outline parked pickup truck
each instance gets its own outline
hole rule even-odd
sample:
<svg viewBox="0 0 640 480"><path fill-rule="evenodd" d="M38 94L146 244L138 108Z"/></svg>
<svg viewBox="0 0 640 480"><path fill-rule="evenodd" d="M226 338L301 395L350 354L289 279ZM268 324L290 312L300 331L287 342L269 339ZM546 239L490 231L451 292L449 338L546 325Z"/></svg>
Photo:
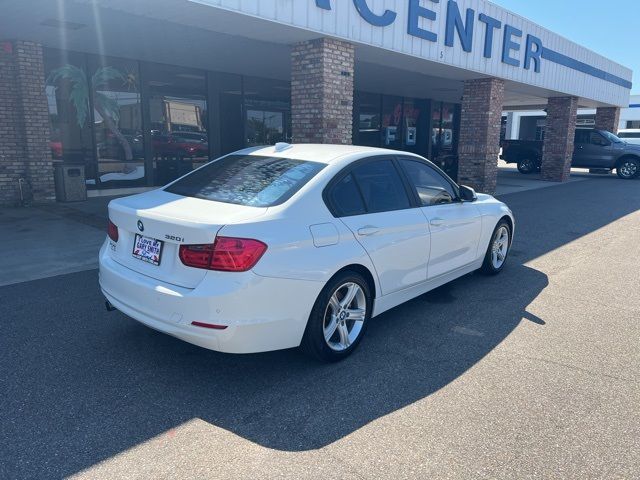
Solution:
<svg viewBox="0 0 640 480"><path fill-rule="evenodd" d="M576 130L573 156L572 161L572 167L585 168L592 170L616 170L618 176L623 179L630 179L640 175L640 145L634 145L626 142L610 132L602 130L581 128ZM543 141L506 140L501 143L502 151L500 158L509 163L516 163L519 171L524 174L531 173L540 170L542 157Z"/></svg>

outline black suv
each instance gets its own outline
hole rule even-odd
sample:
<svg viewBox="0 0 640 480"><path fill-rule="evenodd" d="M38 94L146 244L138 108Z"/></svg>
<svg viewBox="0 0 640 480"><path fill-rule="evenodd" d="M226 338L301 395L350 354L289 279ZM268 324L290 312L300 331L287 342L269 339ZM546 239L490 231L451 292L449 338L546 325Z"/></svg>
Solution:
<svg viewBox="0 0 640 480"><path fill-rule="evenodd" d="M640 145L629 144L608 131L593 129L580 128L576 130L574 150L572 161L572 167L585 168L592 170L616 170L618 176L623 179L630 179L640 175ZM502 153L500 157L508 163L517 163L517 167L520 172L526 174L540 170L542 155L543 142L526 140L504 140L502 144Z"/></svg>

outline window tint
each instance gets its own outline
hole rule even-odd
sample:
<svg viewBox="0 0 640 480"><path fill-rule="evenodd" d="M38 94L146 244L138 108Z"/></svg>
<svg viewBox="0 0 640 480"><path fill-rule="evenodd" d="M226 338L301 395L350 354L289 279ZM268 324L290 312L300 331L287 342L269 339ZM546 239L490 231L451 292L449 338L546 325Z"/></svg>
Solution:
<svg viewBox="0 0 640 480"><path fill-rule="evenodd" d="M349 216L362 214L366 213L365 207L360 193L352 175L348 174L333 186L329 195L330 201L334 208L338 216Z"/></svg>
<svg viewBox="0 0 640 480"><path fill-rule="evenodd" d="M180 179L165 189L171 193L221 202L259 207L267 207L281 204L294 194L321 170L325 165L321 163L282 158L251 155L231 155L213 162L198 170Z"/></svg>
<svg viewBox="0 0 640 480"><path fill-rule="evenodd" d="M456 197L455 191L450 182L445 179L442 175L430 166L424 163L418 161L401 159L400 164L405 171L409 180L415 188L422 206L428 206L452 203Z"/></svg>
<svg viewBox="0 0 640 480"><path fill-rule="evenodd" d="M367 211L369 213L389 211L405 209L410 207L410 202L401 179L391 160L380 160L363 164L353 170L353 175L362 193Z"/></svg>
<svg viewBox="0 0 640 480"><path fill-rule="evenodd" d="M582 144L589 143L589 139L591 131L582 129L577 129L575 133L575 143L580 143Z"/></svg>

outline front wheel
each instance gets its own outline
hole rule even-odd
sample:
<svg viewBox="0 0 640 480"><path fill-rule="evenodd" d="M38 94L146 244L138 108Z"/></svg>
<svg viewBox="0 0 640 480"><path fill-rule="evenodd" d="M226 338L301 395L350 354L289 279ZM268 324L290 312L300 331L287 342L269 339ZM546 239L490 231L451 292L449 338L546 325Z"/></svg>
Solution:
<svg viewBox="0 0 640 480"><path fill-rule="evenodd" d="M511 244L511 229L509 223L505 220L501 220L495 228L485 255L484 261L480 271L489 275L497 275L504 267Z"/></svg>
<svg viewBox="0 0 640 480"><path fill-rule="evenodd" d="M330 280L320 294L314 305L300 346L303 352L324 362L335 362L343 359L353 352L363 337L371 314L373 301L367 281L359 273L347 271L340 274Z"/></svg>
<svg viewBox="0 0 640 480"><path fill-rule="evenodd" d="M628 157L630 158L623 158L618 165L616 169L618 177L622 179L631 179L637 176L640 172L640 160L636 158Z"/></svg>
<svg viewBox="0 0 640 480"><path fill-rule="evenodd" d="M517 164L517 168L520 173L525 174L529 174L534 172L537 168L536 162L530 157L526 157L519 160Z"/></svg>

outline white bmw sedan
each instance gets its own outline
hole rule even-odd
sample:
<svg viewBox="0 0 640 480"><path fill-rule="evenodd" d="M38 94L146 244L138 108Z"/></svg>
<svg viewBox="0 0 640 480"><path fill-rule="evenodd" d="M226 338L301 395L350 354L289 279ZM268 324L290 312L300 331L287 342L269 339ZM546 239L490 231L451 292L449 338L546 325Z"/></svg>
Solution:
<svg viewBox="0 0 640 480"><path fill-rule="evenodd" d="M258 352L297 347L324 361L338 361L353 352L364 335L370 318L478 268L491 275L503 269L513 237L515 223L509 207L494 198L457 185L432 163L415 154L358 146L278 144L274 146L246 149L215 160L160 189L110 201L108 235L99 255L100 285L109 309L114 308L152 328L209 349L233 353Z"/></svg>

